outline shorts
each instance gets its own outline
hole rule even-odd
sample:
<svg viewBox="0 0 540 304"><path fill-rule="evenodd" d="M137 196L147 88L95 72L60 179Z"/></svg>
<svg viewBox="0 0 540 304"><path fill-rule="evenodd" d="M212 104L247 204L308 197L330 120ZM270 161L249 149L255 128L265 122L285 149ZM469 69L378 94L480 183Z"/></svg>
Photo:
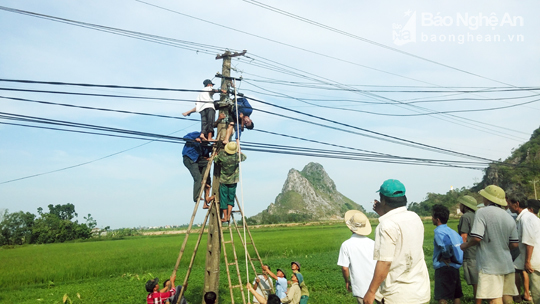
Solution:
<svg viewBox="0 0 540 304"><path fill-rule="evenodd" d="M514 296L518 295L518 291L515 282L515 273L513 272L509 274L504 275L500 275L486 274L479 271L479 276L476 299L491 299L500 298L504 295Z"/></svg>
<svg viewBox="0 0 540 304"><path fill-rule="evenodd" d="M236 183L232 184L220 184L219 188L220 202L220 209L227 209L228 204L229 205L235 207L234 203L237 185Z"/></svg>
<svg viewBox="0 0 540 304"><path fill-rule="evenodd" d="M531 295L533 298L533 302L536 303L540 303L540 272L536 270L532 273L529 273L529 284Z"/></svg>
<svg viewBox="0 0 540 304"><path fill-rule="evenodd" d="M468 285L477 285L478 283L478 272L476 264L476 259L464 259L462 267L465 281L466 281Z"/></svg>
<svg viewBox="0 0 540 304"><path fill-rule="evenodd" d="M435 270L435 283L434 296L435 300L450 299L457 299L463 296L461 285L461 280L459 272L459 269L449 266L444 266Z"/></svg>

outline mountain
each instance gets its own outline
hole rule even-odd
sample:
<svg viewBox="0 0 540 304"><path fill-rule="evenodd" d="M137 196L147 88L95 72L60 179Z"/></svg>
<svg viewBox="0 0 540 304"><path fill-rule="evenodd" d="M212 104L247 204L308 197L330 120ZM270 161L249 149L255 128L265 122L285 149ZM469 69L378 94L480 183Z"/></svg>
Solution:
<svg viewBox="0 0 540 304"><path fill-rule="evenodd" d="M507 192L520 192L524 194L528 197L534 197L534 188L533 181L540 179L540 127L533 132L529 141L525 143L518 148L512 151L511 156L502 162L496 162L489 165L481 183L472 188L473 191L478 191L488 185L494 184L499 186ZM537 181L537 190L540 185Z"/></svg>
<svg viewBox="0 0 540 304"><path fill-rule="evenodd" d="M281 192L276 198L274 203L270 204L267 209L249 219L253 223L262 223L295 222L310 220L317 220L337 218L342 218L345 212L352 209L360 210L365 213L364 208L338 192L335 183L327 174L322 165L311 162L304 167L302 171L294 169L290 169Z"/></svg>
<svg viewBox="0 0 540 304"><path fill-rule="evenodd" d="M507 195L513 193L519 193L523 194L528 198L535 198L540 192L540 127L533 132L530 140L513 150L510 156L503 161L492 162L485 170L485 173L481 182L469 188L465 187L448 192L445 194L427 193L425 200L419 203L411 203L407 208L421 215L431 215L431 207L435 204L442 204L450 208L451 212L458 207L457 199L464 195L470 195L476 198L478 202L482 202L482 198L477 192L489 185L497 185L504 189Z"/></svg>

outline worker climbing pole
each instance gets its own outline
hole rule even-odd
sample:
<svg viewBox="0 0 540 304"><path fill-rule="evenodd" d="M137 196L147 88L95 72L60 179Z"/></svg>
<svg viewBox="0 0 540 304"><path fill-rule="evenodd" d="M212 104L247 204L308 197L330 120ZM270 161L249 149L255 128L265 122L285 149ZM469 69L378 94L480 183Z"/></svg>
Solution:
<svg viewBox="0 0 540 304"><path fill-rule="evenodd" d="M206 261L205 274L204 293L211 291L215 292L219 296L219 284L220 266L221 244L220 220L219 208L210 208L210 213L209 217ZM223 54L216 56L216 59L223 59L222 68L222 73L221 90L228 92L231 86L230 74L231 66L231 58L244 55L246 51L239 53L231 53L228 51ZM215 203L217 207L219 204L220 166L216 163L214 167L212 185L212 193L215 197ZM220 121L217 127L216 140L219 142L225 139L226 130L229 120L225 119ZM220 107L218 106L218 118L222 113L226 118L231 117L230 106ZM228 94L221 94L218 105L222 105L227 104Z"/></svg>

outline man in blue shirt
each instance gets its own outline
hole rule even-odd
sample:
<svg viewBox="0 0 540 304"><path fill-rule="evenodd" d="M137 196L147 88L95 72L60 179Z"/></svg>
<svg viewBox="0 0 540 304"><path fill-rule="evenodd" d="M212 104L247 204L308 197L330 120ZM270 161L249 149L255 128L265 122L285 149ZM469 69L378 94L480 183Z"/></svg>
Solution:
<svg viewBox="0 0 540 304"><path fill-rule="evenodd" d="M184 164L191 174L194 180L193 191L193 201L197 203L202 185L202 178L208 164L209 156L211 152L211 148L207 145L202 145L200 136L202 132L192 132L184 136L184 140L186 141L185 145L182 151L183 159ZM203 207L205 209L209 208L209 203L214 197L209 196L210 192L211 182L210 174L209 174L206 181L205 192L205 203Z"/></svg>
<svg viewBox="0 0 540 304"><path fill-rule="evenodd" d="M268 275L272 277L275 281L275 287L276 295L281 299L285 298L286 297L287 287L287 282L286 275L281 269L277 269L276 274L272 273L267 265L263 265L263 270L267 272Z"/></svg>
<svg viewBox="0 0 540 304"><path fill-rule="evenodd" d="M235 138L238 144L241 134L244 130L245 127L250 130L254 128L254 124L249 116L253 113L253 109L246 98L237 98L238 110L238 120L239 124L237 124L237 120L236 113L237 113L236 106L233 106L231 110L231 115L225 138L223 141L224 144L228 143L231 138L233 131L235 132Z"/></svg>
<svg viewBox="0 0 540 304"><path fill-rule="evenodd" d="M459 248L463 241L460 235L446 225L449 217L449 212L448 208L439 204L432 206L432 222L436 226L434 237L433 266L435 270L435 291L434 289L435 299L440 303L447 303L447 299L453 300L453 304L460 304L460 299L463 295L461 285L459 270L463 262L463 251Z"/></svg>

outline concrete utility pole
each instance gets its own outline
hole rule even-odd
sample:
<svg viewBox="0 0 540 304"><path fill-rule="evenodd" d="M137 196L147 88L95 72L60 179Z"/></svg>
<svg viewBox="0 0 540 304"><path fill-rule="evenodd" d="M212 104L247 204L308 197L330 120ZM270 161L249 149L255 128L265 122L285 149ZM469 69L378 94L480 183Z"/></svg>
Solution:
<svg viewBox="0 0 540 304"><path fill-rule="evenodd" d="M208 231L207 248L205 274L204 293L211 291L215 292L219 296L219 283L220 267L221 245L220 233L219 229L220 213L218 210L212 209L211 213L208 220ZM231 58L244 55L246 51L239 53L231 53L228 51L221 55L217 55L215 59L223 59L222 72L221 90L227 91L231 81L230 78ZM212 196L213 194L219 207L219 195L220 173L221 168L219 164L214 164L212 188ZM216 140L221 141L225 139L228 121L221 121L218 125L216 136ZM226 117L230 117L229 108L225 108L219 109L219 113L224 113ZM220 94L220 101L224 102L228 94Z"/></svg>

